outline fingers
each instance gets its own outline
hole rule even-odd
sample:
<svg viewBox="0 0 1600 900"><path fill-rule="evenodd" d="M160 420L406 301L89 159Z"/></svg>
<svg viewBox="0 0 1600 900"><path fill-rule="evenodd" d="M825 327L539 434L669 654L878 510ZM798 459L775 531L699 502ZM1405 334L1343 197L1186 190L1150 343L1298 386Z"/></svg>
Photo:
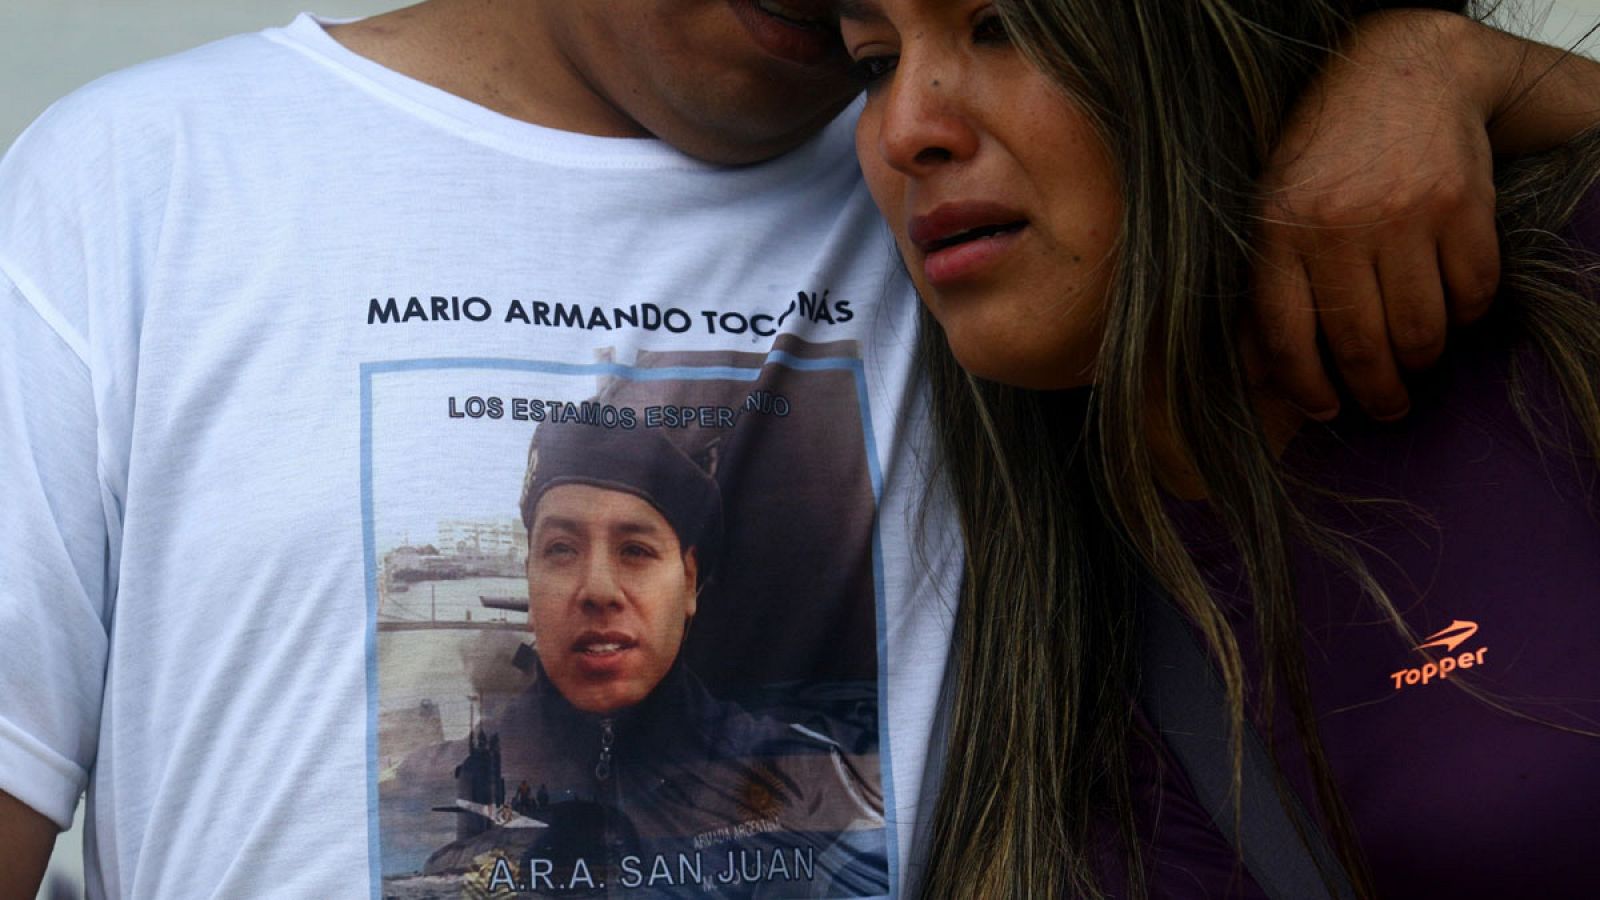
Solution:
<svg viewBox="0 0 1600 900"><path fill-rule="evenodd" d="M1323 366L1317 342L1318 316L1309 277L1300 255L1282 241L1268 240L1256 273L1256 300L1254 309L1257 332L1267 367L1280 389L1290 401L1311 418L1326 421L1337 415L1339 407L1338 395Z"/></svg>
<svg viewBox="0 0 1600 900"><path fill-rule="evenodd" d="M1425 233L1411 232L1397 237L1379 246L1377 255L1378 279L1382 293L1381 305L1389 343L1396 361L1404 370L1417 371L1430 367L1440 358L1446 345L1448 324L1444 293L1436 261L1438 253L1432 237ZM1386 395L1393 392L1391 387L1376 392Z"/></svg>
<svg viewBox="0 0 1600 900"><path fill-rule="evenodd" d="M1468 210L1458 218L1454 227L1440 230L1438 241L1438 262L1449 299L1449 320L1454 325L1469 324L1483 317L1492 306L1501 274L1498 237L1493 216L1493 199L1492 194L1488 201Z"/></svg>
<svg viewBox="0 0 1600 900"><path fill-rule="evenodd" d="M1307 267L1316 295L1317 315L1331 356L1351 395L1371 417L1386 421L1401 418L1409 411L1409 397L1401 380L1391 344L1379 276L1372 254L1362 245L1348 244L1313 258Z"/></svg>
<svg viewBox="0 0 1600 900"><path fill-rule="evenodd" d="M1367 414L1388 420L1405 414L1410 402L1400 374L1433 365L1441 356L1450 323L1463 324L1481 318L1492 303L1500 266L1494 223L1493 157L1475 81L1464 78L1428 47L1437 34L1423 26L1457 21L1419 12L1418 17L1384 14L1362 18L1353 36L1298 100L1262 178L1256 316L1277 386L1306 412L1338 409L1331 382L1340 380ZM1326 373L1314 330L1320 324L1328 352Z"/></svg>
<svg viewBox="0 0 1600 900"><path fill-rule="evenodd" d="M1453 229L1419 227L1413 219L1373 217L1374 221L1358 226L1311 228L1268 223L1262 232L1263 252L1257 268L1255 320L1266 365L1280 392L1312 419L1329 420L1340 411L1333 379L1339 380L1367 415L1386 422L1405 417L1411 404L1401 373L1434 366L1444 352L1451 322L1467 323L1483 315L1491 304L1498 275L1497 244L1491 215L1479 216L1465 209Z"/></svg>
<svg viewBox="0 0 1600 900"><path fill-rule="evenodd" d="M1340 403L1331 379L1337 377L1366 414L1387 422L1406 416L1410 399L1402 377L1403 371L1419 371L1435 365L1445 350L1450 324L1468 324L1484 315L1492 303L1499 274L1498 247L1491 219L1472 227L1465 219L1454 230L1399 227L1339 238L1331 231L1304 231L1303 237L1319 236L1318 247L1290 250L1275 243L1264 255L1257 272L1256 320L1264 363L1281 391L1309 417L1327 421L1337 414ZM1318 343L1319 327L1334 371L1328 371Z"/></svg>
<svg viewBox="0 0 1600 900"><path fill-rule="evenodd" d="M1292 249L1279 240L1269 243L1257 270L1255 319L1267 366L1280 391L1309 417L1325 422L1339 414L1340 402L1332 380L1336 372L1355 401L1369 416L1386 421L1401 418L1409 411L1409 398L1400 369L1424 368L1437 360L1445 345L1447 322L1436 251L1426 233L1402 232L1378 249L1349 236L1349 231L1303 229L1298 233L1318 246ZM1326 345L1334 372L1328 369L1320 346Z"/></svg>

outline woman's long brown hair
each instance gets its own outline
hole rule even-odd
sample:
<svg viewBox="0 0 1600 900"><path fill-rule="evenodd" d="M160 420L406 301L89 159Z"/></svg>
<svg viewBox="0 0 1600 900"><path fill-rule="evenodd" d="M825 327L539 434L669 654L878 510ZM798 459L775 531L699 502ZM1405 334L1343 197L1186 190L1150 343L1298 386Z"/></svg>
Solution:
<svg viewBox="0 0 1600 900"><path fill-rule="evenodd" d="M1372 882L1317 734L1305 672L1290 550L1302 545L1341 564L1400 629L1400 618L1347 540L1301 511L1306 492L1280 469L1253 408L1234 333L1250 293L1257 182L1291 102L1359 15L1385 4L1316 0L1000 0L1007 27L1032 60L1089 111L1120 167L1125 209L1095 386L1084 390L1038 393L969 377L954 361L936 324L925 317L923 349L946 474L955 491L968 567L956 623L952 732L921 893L932 898L1145 895L1144 870L1130 767L1138 731L1133 712L1138 680L1136 585L1147 573L1194 625L1218 666L1235 735L1235 785L1247 714L1270 719L1274 703L1287 702L1316 787L1306 804L1359 896L1374 896ZM1503 275L1500 309L1516 339L1537 345L1556 374L1592 448L1600 453L1600 320L1578 264L1554 235L1600 172L1600 136L1500 172ZM1152 407L1165 415L1243 562L1260 656L1254 663L1261 683L1248 689L1239 641L1183 544L1160 489L1147 424Z"/></svg>

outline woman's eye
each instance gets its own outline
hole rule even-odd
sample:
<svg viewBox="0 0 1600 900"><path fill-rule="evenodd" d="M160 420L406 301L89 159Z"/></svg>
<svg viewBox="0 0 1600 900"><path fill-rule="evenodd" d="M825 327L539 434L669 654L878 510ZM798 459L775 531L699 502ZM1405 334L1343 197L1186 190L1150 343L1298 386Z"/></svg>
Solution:
<svg viewBox="0 0 1600 900"><path fill-rule="evenodd" d="M1002 17L998 14L989 14L977 21L973 28L972 41L977 44L1011 44L1011 37L1009 31Z"/></svg>
<svg viewBox="0 0 1600 900"><path fill-rule="evenodd" d="M889 55L879 55L863 57L854 61L851 68L853 76L861 84L869 87L881 80L893 71L897 61L897 57Z"/></svg>

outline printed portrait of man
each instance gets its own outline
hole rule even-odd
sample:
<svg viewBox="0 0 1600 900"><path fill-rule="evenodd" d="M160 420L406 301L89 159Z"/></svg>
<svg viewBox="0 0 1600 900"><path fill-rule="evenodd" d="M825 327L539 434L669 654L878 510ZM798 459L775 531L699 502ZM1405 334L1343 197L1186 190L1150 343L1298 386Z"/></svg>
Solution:
<svg viewBox="0 0 1600 900"><path fill-rule="evenodd" d="M375 441L370 468L377 684L374 755L384 893L403 900L479 895L769 898L879 896L890 889L892 834L884 785L875 494L867 429L853 347L789 341L780 362L755 354L641 353L626 367L605 359L580 374L543 364L405 365L373 377L373 433L421 420L432 424L428 451L466 464L432 469L414 466L416 455ZM470 398L496 397L505 415L471 418Z"/></svg>
<svg viewBox="0 0 1600 900"><path fill-rule="evenodd" d="M655 431L612 431L581 425L564 427L548 424L538 428L530 452L520 513L528 536L529 625L542 673L566 701L582 713L611 717L636 706L650 696L674 667L693 619L702 582L715 558L713 544L720 529L721 501L716 481L665 438Z"/></svg>
<svg viewBox="0 0 1600 900"><path fill-rule="evenodd" d="M884 886L881 797L871 773L858 770L825 723L792 724L711 694L684 658L683 648L717 563L725 503L714 474L657 430L546 422L534 429L518 508L527 539L528 630L532 640L532 684L485 717L455 757L455 806L434 807L461 815L457 839L432 855L430 871L459 871L483 884L548 895L648 888L651 896L772 896L875 893Z"/></svg>

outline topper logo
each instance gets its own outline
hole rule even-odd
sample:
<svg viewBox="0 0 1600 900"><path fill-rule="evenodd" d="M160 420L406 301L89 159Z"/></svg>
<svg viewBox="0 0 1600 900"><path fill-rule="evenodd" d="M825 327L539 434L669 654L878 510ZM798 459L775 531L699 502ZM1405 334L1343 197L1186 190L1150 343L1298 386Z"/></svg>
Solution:
<svg viewBox="0 0 1600 900"><path fill-rule="evenodd" d="M1415 648L1419 650L1430 647L1439 646L1444 648L1445 652L1453 652L1462 642L1476 634L1478 627L1477 623L1458 620L1454 620L1451 625L1430 636Z"/></svg>
<svg viewBox="0 0 1600 900"><path fill-rule="evenodd" d="M1481 647L1474 651L1466 651L1456 655L1447 655L1436 661L1431 661L1419 667L1405 669L1390 674L1396 691L1408 685L1427 684L1436 678L1442 680L1447 679L1452 671L1471 668L1484 663L1487 647ZM1432 647L1440 647L1447 654L1453 654L1457 647L1477 633L1478 623L1459 620L1454 620L1449 626L1427 637L1414 649L1419 650Z"/></svg>

